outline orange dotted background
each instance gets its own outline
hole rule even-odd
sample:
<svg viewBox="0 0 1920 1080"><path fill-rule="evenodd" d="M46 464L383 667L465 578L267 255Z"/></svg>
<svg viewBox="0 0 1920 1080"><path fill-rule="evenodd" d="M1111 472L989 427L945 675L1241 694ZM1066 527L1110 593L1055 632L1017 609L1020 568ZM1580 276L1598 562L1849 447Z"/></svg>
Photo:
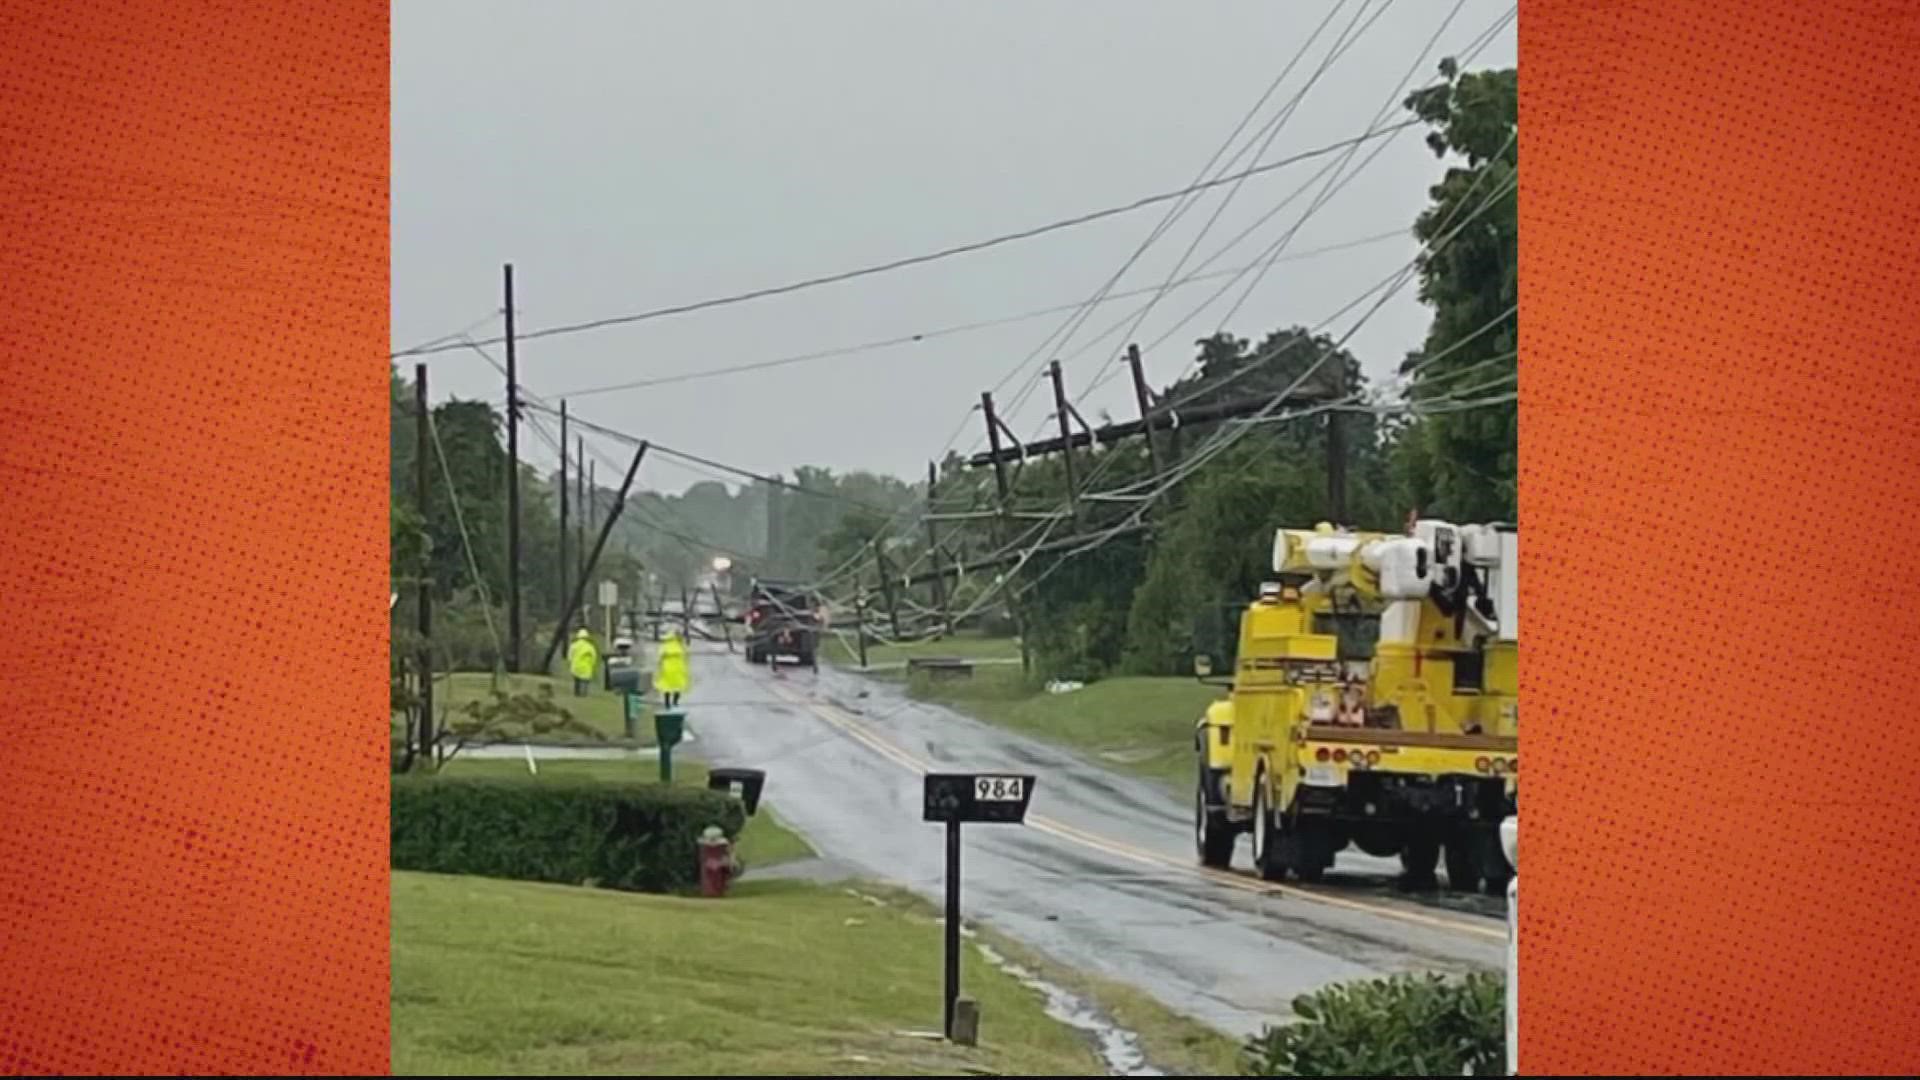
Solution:
<svg viewBox="0 0 1920 1080"><path fill-rule="evenodd" d="M1526 173L1522 196L1522 494L1526 531L1524 705L1529 773L1522 858L1521 1067L1526 1073L1913 1073L1920 1065L1920 544L1920 3L1774 0L1524 1L1520 18Z"/></svg>
<svg viewBox="0 0 1920 1080"><path fill-rule="evenodd" d="M274 3L233 0L0 0L0 573L0 1073L383 1073L388 1070L386 632L388 20L385 2Z"/></svg>

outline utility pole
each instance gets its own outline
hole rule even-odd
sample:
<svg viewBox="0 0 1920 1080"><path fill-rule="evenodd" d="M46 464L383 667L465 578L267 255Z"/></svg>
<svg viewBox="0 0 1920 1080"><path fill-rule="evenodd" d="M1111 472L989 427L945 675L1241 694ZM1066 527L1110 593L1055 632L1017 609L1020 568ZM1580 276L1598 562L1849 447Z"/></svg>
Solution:
<svg viewBox="0 0 1920 1080"><path fill-rule="evenodd" d="M866 593L864 587L860 587L856 597L856 626L858 657L862 671L868 669L868 660L866 618Z"/></svg>
<svg viewBox="0 0 1920 1080"><path fill-rule="evenodd" d="M880 547L880 538L875 538L870 544L883 595L888 607L890 627L895 641L899 642L903 636L901 630L895 593L890 568Z"/></svg>
<svg viewBox="0 0 1920 1080"><path fill-rule="evenodd" d="M614 525L618 520L649 444L643 441L637 449L620 486L616 501L612 506L606 521L602 525L591 553L574 584L569 599L544 656L541 671L549 670L567 632L567 625L579 609L586 581L590 577Z"/></svg>
<svg viewBox="0 0 1920 1080"><path fill-rule="evenodd" d="M420 713L416 733L420 753L430 766L436 763L435 753L432 645L432 586L431 531L423 528L429 546L423 563L417 598L419 645L418 658L419 704ZM416 504L423 526L429 519L429 488L431 445L431 425L426 363L416 363L416 469L415 486Z"/></svg>
<svg viewBox="0 0 1920 1080"><path fill-rule="evenodd" d="M587 458L584 446L584 436L576 436L575 480L574 499L578 509L577 518L584 518L586 509L585 502L585 482ZM587 528L581 524L576 524L575 533L575 556L576 578L585 574Z"/></svg>
<svg viewBox="0 0 1920 1080"><path fill-rule="evenodd" d="M570 540L570 486L568 440L568 405L563 399L560 403L559 418L560 431L559 446L560 462L559 485L559 544L557 549L559 564L557 601L563 601L569 593L569 585L571 577L569 548Z"/></svg>
<svg viewBox="0 0 1920 1080"><path fill-rule="evenodd" d="M517 366L513 265L507 262L503 267L506 372L507 386L508 498L508 568L509 644L505 661L508 672L519 672L523 640L521 570L521 525L518 431L520 412Z"/></svg>
<svg viewBox="0 0 1920 1080"><path fill-rule="evenodd" d="M1070 509L1077 525L1079 517L1079 500L1072 449L1069 405L1065 394L1062 368L1059 360L1050 362L1049 372L1056 404L1056 413L1062 446L1062 457Z"/></svg>
<svg viewBox="0 0 1920 1080"><path fill-rule="evenodd" d="M586 471L585 478L584 493L581 505L581 514L583 526L583 537L592 533L595 529L597 513L596 501L595 468L597 461L583 459ZM582 603L592 603L598 599L593 582L588 582L588 591L585 595L590 598Z"/></svg>
<svg viewBox="0 0 1920 1080"><path fill-rule="evenodd" d="M771 571L770 576L775 576L784 572L785 565L784 540L784 525L785 501L783 489L779 485L766 484L767 560Z"/></svg>
<svg viewBox="0 0 1920 1080"><path fill-rule="evenodd" d="M1328 500L1330 520L1337 526L1348 525L1346 469L1347 459L1345 417L1336 409L1327 413L1327 458Z"/></svg>
<svg viewBox="0 0 1920 1080"><path fill-rule="evenodd" d="M991 392L983 392L981 400L996 481L997 507L995 546L1000 547L1005 545L1008 507L1010 499L1009 483L1001 451L1001 426L995 408ZM1009 601L1008 608L1013 617L1020 643L1023 674L1031 674L1031 657L1024 625L1017 602Z"/></svg>
<svg viewBox="0 0 1920 1080"><path fill-rule="evenodd" d="M1157 442L1155 438L1151 413L1151 394L1146 381L1139 347L1135 344L1129 344L1127 350L1127 361L1131 372L1137 404L1142 421L1146 424L1145 438L1151 469L1156 476L1162 473Z"/></svg>
<svg viewBox="0 0 1920 1080"><path fill-rule="evenodd" d="M937 484L937 465L929 460L927 493L928 509L926 524L930 562L935 574L932 580L932 591L935 609L939 614L944 632L951 632L950 613L947 601L945 580L941 565L938 531L933 518Z"/></svg>

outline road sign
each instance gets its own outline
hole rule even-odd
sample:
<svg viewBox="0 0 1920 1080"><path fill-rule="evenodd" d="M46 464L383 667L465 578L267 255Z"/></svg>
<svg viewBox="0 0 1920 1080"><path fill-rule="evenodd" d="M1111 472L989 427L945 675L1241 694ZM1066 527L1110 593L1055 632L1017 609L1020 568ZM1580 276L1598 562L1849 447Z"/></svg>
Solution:
<svg viewBox="0 0 1920 1080"><path fill-rule="evenodd" d="M952 1040L959 987L960 953L960 830L963 823L1023 824L1033 794L1034 777L1026 774L996 773L969 774L928 773L923 781L923 820L947 825L946 880L944 1034Z"/></svg>
<svg viewBox="0 0 1920 1080"><path fill-rule="evenodd" d="M1024 821L1032 797L1034 777L1023 774L936 774L925 776L923 819L930 822L959 824L964 822L1020 824Z"/></svg>
<svg viewBox="0 0 1920 1080"><path fill-rule="evenodd" d="M605 580L599 584L598 605L604 608L612 608L618 606L619 593L617 581Z"/></svg>

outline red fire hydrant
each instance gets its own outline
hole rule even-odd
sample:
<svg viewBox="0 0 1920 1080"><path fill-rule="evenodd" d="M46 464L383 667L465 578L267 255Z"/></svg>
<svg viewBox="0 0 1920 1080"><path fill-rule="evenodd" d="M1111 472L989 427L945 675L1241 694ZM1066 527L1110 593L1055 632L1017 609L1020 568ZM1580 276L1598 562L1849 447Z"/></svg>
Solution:
<svg viewBox="0 0 1920 1080"><path fill-rule="evenodd" d="M699 872L702 895L711 898L724 897L732 879L739 874L741 867L733 855L730 842L719 827L709 826L703 833L699 841Z"/></svg>

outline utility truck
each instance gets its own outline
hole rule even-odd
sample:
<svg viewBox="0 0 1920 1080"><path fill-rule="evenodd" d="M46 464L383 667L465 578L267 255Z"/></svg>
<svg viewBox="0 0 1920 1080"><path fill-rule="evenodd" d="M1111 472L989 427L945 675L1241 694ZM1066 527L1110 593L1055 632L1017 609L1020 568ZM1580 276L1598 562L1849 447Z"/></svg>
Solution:
<svg viewBox="0 0 1920 1080"><path fill-rule="evenodd" d="M1200 862L1216 869L1230 866L1240 834L1251 834L1253 863L1264 879L1318 882L1348 846L1377 857L1398 857L1409 884L1433 886L1443 852L1449 889L1502 895L1513 872L1500 841L1500 825L1516 809L1518 774L1518 537L1516 527L1418 520L1405 535L1344 531L1328 526L1277 530L1272 553L1273 578L1239 614L1237 638L1195 656L1195 674L1207 682L1226 677L1229 694L1209 707L1196 726L1195 841Z"/></svg>

